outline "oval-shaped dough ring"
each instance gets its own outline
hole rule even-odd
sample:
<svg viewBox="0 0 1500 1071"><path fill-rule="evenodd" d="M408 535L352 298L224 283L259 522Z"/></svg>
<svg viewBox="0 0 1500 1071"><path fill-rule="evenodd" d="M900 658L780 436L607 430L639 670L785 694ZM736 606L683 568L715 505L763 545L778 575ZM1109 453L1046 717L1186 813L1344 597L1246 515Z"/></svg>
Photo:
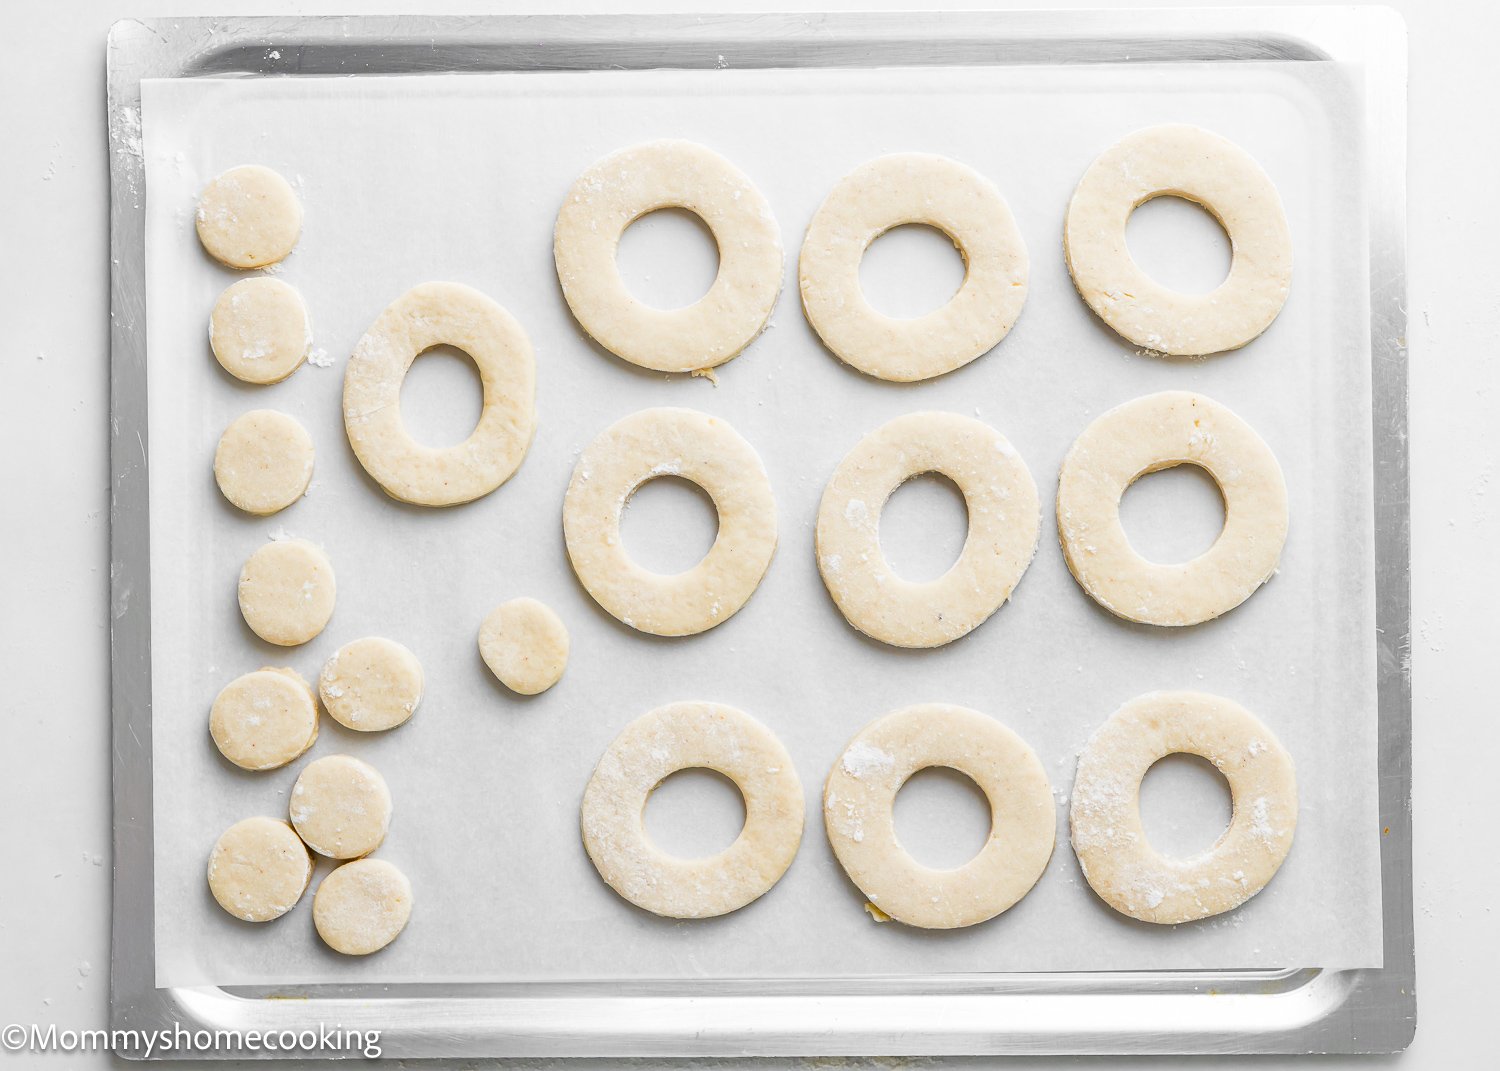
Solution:
<svg viewBox="0 0 1500 1071"><path fill-rule="evenodd" d="M799 257L799 281L806 316L829 350L851 366L884 380L908 382L936 377L969 363L998 344L1013 326L1025 301L1028 275L1028 252L1007 203L990 180L957 161L933 154L905 153L880 157L857 168L835 186L811 220ZM892 318L879 313L868 304L859 281L860 263L870 244L885 232L905 224L924 224L941 230L955 243L965 262L965 279L956 294L941 308L915 319Z"/></svg>
<svg viewBox="0 0 1500 1071"><path fill-rule="evenodd" d="M1058 534L1067 563L1076 580L1102 607L1127 620L1165 626L1193 625L1216 617L1238 606L1275 572L1288 530L1288 499L1281 469L1269 447L1248 424L1222 405L1203 395L1175 390L1129 401L1099 416L1074 442L1062 464L1057 497ZM1215 479L1224 499L1225 527L1209 550L1186 563L1158 564L1142 558L1131 546L1118 516L1123 491L1140 476L1182 464L1199 465Z"/></svg>
<svg viewBox="0 0 1500 1071"><path fill-rule="evenodd" d="M390 304L358 343L345 369L343 400L345 427L352 447L362 466L393 499L426 506L448 506L472 501L496 489L513 475L527 452L535 427L535 372L533 352L524 330L506 310L477 290L456 283L434 282L416 286ZM454 446L439 449L419 444L407 433L400 414L400 390L407 371L419 353L445 343L467 352L479 370L483 392L482 413L470 437Z"/></svg>
<svg viewBox="0 0 1500 1071"><path fill-rule="evenodd" d="M817 520L816 555L825 585L849 624L872 638L900 647L927 648L953 642L984 622L1006 601L1034 556L1041 522L1037 488L1024 462L1001 434L979 421L953 413L923 412L899 416L863 438L840 463L824 491ZM935 581L916 583L902 579L889 566L879 545L879 518L886 500L904 481L927 472L943 473L959 487L967 503L969 531L955 565Z"/></svg>
<svg viewBox="0 0 1500 1071"><path fill-rule="evenodd" d="M621 896L642 909L670 918L704 918L726 914L749 904L773 887L791 864L800 844L805 815L802 789L786 749L767 727L736 708L709 702L677 702L654 710L630 723L608 747L594 771L583 795L580 823L585 848L601 876ZM651 792L669 775L688 768L707 768L730 778L743 794L746 823L736 840L722 852L704 858L684 859L663 852L650 841L643 824L644 807Z"/></svg>
<svg viewBox="0 0 1500 1071"><path fill-rule="evenodd" d="M1033 750L1008 727L972 709L942 704L920 704L887 714L856 734L826 779L824 803L825 825L832 849L851 880L882 913L909 925L937 930L975 925L1004 912L1025 896L1043 874L1055 844L1056 812L1047 775ZM966 774L983 790L990 804L992 828L984 846L974 858L957 869L939 870L921 865L901 847L894 828L893 807L897 792L914 773L930 767L947 767Z"/></svg>
<svg viewBox="0 0 1500 1071"><path fill-rule="evenodd" d="M1196 691L1147 693L1125 704L1091 736L1081 755L1071 798L1070 820L1072 840L1083 874L1097 895L1117 911L1149 923L1176 924L1233 910L1261 890L1274 876L1290 849L1299 812L1293 760L1269 729L1246 710L1228 699ZM1185 860L1162 856L1150 847L1140 819L1139 792L1143 776L1156 761L1172 753L1195 754L1211 762L1228 781L1234 809L1228 828L1211 849Z"/></svg>
<svg viewBox="0 0 1500 1071"><path fill-rule="evenodd" d="M1255 339L1273 322L1286 301L1292 269L1291 239L1283 206L1274 184L1255 160L1236 144L1214 133L1190 125L1172 124L1135 131L1108 149L1089 166L1073 195L1066 214L1064 244L1069 269L1079 293L1099 317L1128 341L1155 352L1180 356L1198 356L1236 349ZM1230 239L1232 258L1230 273L1221 285L1207 294L1187 294L1162 287L1136 265L1127 248L1126 225L1134 208L1158 196L1176 196L1199 204L1217 219Z"/></svg>
<svg viewBox="0 0 1500 1071"><path fill-rule="evenodd" d="M573 568L587 591L605 610L629 626L658 636L684 636L706 631L733 616L754 593L771 562L777 541L776 508L769 479L756 451L725 421L688 408L654 408L631 414L605 430L582 452L565 495L563 519L566 544ZM668 474L700 485L711 496L719 517L718 535L705 557L692 568L672 576L655 573L638 566L626 553L620 537L621 514L633 493L645 482Z"/></svg>
<svg viewBox="0 0 1500 1071"><path fill-rule="evenodd" d="M764 329L780 292L784 265L779 230L768 203L751 181L730 162L702 145L682 140L657 140L621 150L594 164L577 179L559 211L554 231L554 254L558 278L571 311L586 332L609 351L637 366L668 372L695 371L720 365L742 352ZM684 308L664 310L645 305L630 294L618 272L617 251L622 234L636 219L663 208L683 208L697 215L710 229L719 248L719 271L710 289L698 302Z"/></svg>

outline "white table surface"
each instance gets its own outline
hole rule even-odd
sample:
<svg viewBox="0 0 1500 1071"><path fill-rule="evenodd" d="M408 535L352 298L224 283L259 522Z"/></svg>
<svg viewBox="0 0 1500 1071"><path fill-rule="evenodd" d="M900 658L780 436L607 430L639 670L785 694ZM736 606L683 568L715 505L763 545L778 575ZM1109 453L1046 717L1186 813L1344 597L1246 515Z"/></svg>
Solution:
<svg viewBox="0 0 1500 1071"><path fill-rule="evenodd" d="M0 496L0 806L0 1024L35 1022L82 1030L107 1026L110 799L108 680L108 280L104 44L110 22L124 16L248 13L404 12L425 7L452 13L545 10L551 5L371 0L341 6L283 0L210 5L182 0L39 0L6 6L4 64L0 66L0 197L5 222L0 235ZM1394 1062L1410 1068L1482 1066L1493 1057L1490 965L1500 944L1492 890L1500 880L1494 808L1478 806L1487 764L1500 752L1500 712L1487 673L1498 655L1490 607L1500 600L1500 486L1493 486L1500 375L1500 224L1494 194L1500 159L1493 109L1500 96L1500 65L1494 54L1500 8L1486 0L1399 2L1411 37L1409 271L1414 618L1416 886L1419 1022L1415 1045ZM911 8L919 3L736 0L731 10ZM95 1068L124 1064L107 1055L31 1057L6 1054L0 1066ZM571 3L567 10L702 10L700 4ZM1109 1067L1144 1061L1006 1061L1008 1068L1077 1062ZM949 2L942 7L1033 7L1039 4ZM444 1068L492 1067L488 1061L459 1061ZM1292 1060L1264 1058L1256 1066L1292 1066ZM1212 1060L1182 1060L1174 1066L1208 1066ZM968 1068L999 1061L947 1061Z"/></svg>

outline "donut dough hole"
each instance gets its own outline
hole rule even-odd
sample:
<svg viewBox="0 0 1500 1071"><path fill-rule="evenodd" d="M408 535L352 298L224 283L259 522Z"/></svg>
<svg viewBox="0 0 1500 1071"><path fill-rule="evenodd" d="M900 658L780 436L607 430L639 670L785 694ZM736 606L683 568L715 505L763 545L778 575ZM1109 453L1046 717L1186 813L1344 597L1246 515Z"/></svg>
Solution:
<svg viewBox="0 0 1500 1071"><path fill-rule="evenodd" d="M866 436L842 460L824 491L816 523L816 556L825 586L848 622L864 634L891 645L910 648L933 648L960 638L989 618L1008 598L1034 556L1040 527L1038 491L1024 462L1004 437L980 421L952 413L922 412L898 417ZM969 531L957 562L937 580L919 583L902 579L890 567L879 545L879 519L886 500L904 481L928 472L942 473L961 489L968 509Z"/></svg>
<svg viewBox="0 0 1500 1071"><path fill-rule="evenodd" d="M1057 511L1059 538L1069 569L1088 594L1111 613L1128 620L1163 626L1187 626L1210 620L1236 607L1274 574L1288 531L1288 503L1286 485L1274 454L1251 427L1224 406L1202 395L1179 391L1150 395L1127 402L1101 415L1079 436L1064 459L1059 480ZM1197 464L1217 481L1224 502L1225 526L1208 551L1185 563L1159 564L1143 559L1130 544L1119 517L1119 503L1127 487L1142 475L1181 464Z"/></svg>
<svg viewBox="0 0 1500 1071"><path fill-rule="evenodd" d="M400 934L409 920L413 904L411 884L405 875L391 863L378 859L360 859L338 867L321 882L314 898L313 911L314 923L320 938L332 949L345 955L367 955L386 947Z"/></svg>
<svg viewBox="0 0 1500 1071"><path fill-rule="evenodd" d="M880 912L907 925L933 930L973 926L1006 911L1026 895L1044 873L1055 843L1056 812L1048 779L1036 754L1019 736L995 720L968 708L939 704L922 704L893 712L868 725L850 743L828 776L824 797L825 828L836 856L851 880ZM991 806L991 831L982 850L966 864L955 869L933 869L920 864L898 843L892 811L897 792L914 773L930 767L948 767L967 775L983 790Z"/></svg>
<svg viewBox="0 0 1500 1071"><path fill-rule="evenodd" d="M299 293L289 284L275 278L257 277L239 281L222 292L212 310L209 322L209 342L215 358L224 369L239 380L255 384L271 384L287 378L302 365L311 349L311 333L307 310Z"/></svg>
<svg viewBox="0 0 1500 1071"><path fill-rule="evenodd" d="M351 446L364 469L392 498L422 506L447 506L468 502L492 492L515 473L526 453L535 429L535 364L531 344L523 329L507 311L479 291L456 283L434 282L416 286L386 308L359 342L346 366L343 397L345 427ZM417 443L407 432L400 414L400 390L407 371L420 353L446 343L470 355L480 374L483 396L480 418L466 441L438 449Z"/></svg>
<svg viewBox="0 0 1500 1071"><path fill-rule="evenodd" d="M1136 131L1107 150L1090 165L1074 193L1067 210L1064 233L1066 259L1077 290L1094 312L1120 335L1137 346L1168 355L1199 356L1240 348L1264 332L1281 311L1288 293L1292 268L1291 238L1281 200L1270 178L1243 149L1221 136L1191 125L1171 124ZM1141 270L1129 253L1126 238L1127 219L1138 206L1158 196L1176 196L1200 205L1218 220L1230 240L1233 261L1226 281L1207 294L1189 294L1166 289Z"/></svg>
<svg viewBox="0 0 1500 1071"><path fill-rule="evenodd" d="M680 140L659 140L624 149L594 164L577 179L558 214L554 235L555 266L566 301L582 328L606 349L634 365L665 372L691 372L718 366L740 353L764 330L782 285L783 259L779 230L768 203L748 178L724 158L699 144ZM719 269L712 287L698 302L684 308L663 311L643 304L628 291L618 271L617 252L622 233L638 218L664 208L681 208L696 214L710 228L719 249Z"/></svg>
<svg viewBox="0 0 1500 1071"><path fill-rule="evenodd" d="M272 410L255 410L244 414L231 423L220 438L214 457L214 476L221 492L236 508L258 515L269 515L288 507L306 492L313 471L314 451L312 440L300 423L288 415Z"/></svg>
<svg viewBox="0 0 1500 1071"><path fill-rule="evenodd" d="M784 875L799 847L804 820L804 797L790 757L780 741L762 724L735 708L708 702L679 702L659 708L630 723L604 752L586 788L581 806L581 831L586 851L604 880L625 899L647 911L670 918L707 918L735 911L766 893ZM740 790L745 804L745 824L737 839L725 850L705 858L685 859L665 853L652 843L643 824L644 809L651 792L669 775L688 768L710 769L730 778Z"/></svg>
<svg viewBox="0 0 1500 1071"><path fill-rule="evenodd" d="M724 421L695 410L656 407L627 416L607 429L585 449L575 468L564 502L564 533L570 560L581 583L604 609L629 626L654 635L681 636L703 632L729 619L749 600L770 565L777 541L776 509L769 479L756 451ZM719 516L718 532L711 549L697 565L673 576L647 571L628 556L621 540L620 517L634 491L647 481L669 474L695 483L710 495Z"/></svg>
<svg viewBox="0 0 1500 1071"><path fill-rule="evenodd" d="M310 749L318 736L318 712L314 691L301 676L290 668L266 668L241 676L224 687L213 702L210 715L210 734L219 751L233 764L247 770L268 770L287 765Z"/></svg>
<svg viewBox="0 0 1500 1071"><path fill-rule="evenodd" d="M850 366L881 379L900 382L925 380L955 370L987 352L1003 339L1019 316L1027 293L1028 259L1024 242L1004 198L988 179L959 162L932 154L905 153L881 157L864 164L839 182L814 215L800 252L799 281L806 316L827 347ZM965 280L948 304L924 316L906 320L883 315L870 306L860 286L859 266L870 244L887 231L906 224L926 224L951 237L966 263Z"/></svg>
<svg viewBox="0 0 1500 1071"><path fill-rule="evenodd" d="M479 648L482 658L495 677L509 689L523 695L533 695L546 691L559 681L565 669L569 652L569 635L561 620L548 606L533 598L517 598L503 603L484 620L479 635Z"/></svg>
<svg viewBox="0 0 1500 1071"><path fill-rule="evenodd" d="M207 871L210 891L220 906L236 918L250 922L268 922L290 911L308 886L313 872L312 859L302 841L286 822L268 817L252 817L236 823L222 834L212 849Z"/></svg>
<svg viewBox="0 0 1500 1071"><path fill-rule="evenodd" d="M1083 873L1096 894L1117 911L1148 923L1177 924L1223 913L1244 904L1272 879L1290 850L1297 820L1298 803L1293 760L1268 728L1247 711L1226 698L1198 692L1152 692L1127 702L1091 736L1080 757L1072 794L1070 820L1073 846ZM1140 818L1139 793L1143 777L1156 761L1176 752L1197 755L1212 763L1229 783L1233 810L1229 826L1212 848L1189 858L1167 858L1150 847Z"/></svg>
<svg viewBox="0 0 1500 1071"><path fill-rule="evenodd" d="M242 568L238 585L239 606L247 624L262 640L282 646L297 646L316 637L328 623L335 605L336 587L331 563L319 547L304 539L287 539L270 542L253 553Z"/></svg>
<svg viewBox="0 0 1500 1071"><path fill-rule="evenodd" d="M218 261L230 267L244 269L263 267L279 261L289 254L299 238L303 211L291 186L280 174L264 166L248 165L232 168L213 179L200 194L196 215L197 234L205 250Z"/></svg>
<svg viewBox="0 0 1500 1071"><path fill-rule="evenodd" d="M346 644L327 660L319 676L319 691L325 708L334 719L347 728L367 732L383 731L401 725L412 716L423 695L424 676L421 664L411 651L397 642L379 637L367 637Z"/></svg>
<svg viewBox="0 0 1500 1071"><path fill-rule="evenodd" d="M383 777L369 764L347 755L332 755L315 760L302 770L292 790L290 808L291 825L309 848L321 855L337 859L351 859L366 855L380 846L388 830L392 811L391 795Z"/></svg>

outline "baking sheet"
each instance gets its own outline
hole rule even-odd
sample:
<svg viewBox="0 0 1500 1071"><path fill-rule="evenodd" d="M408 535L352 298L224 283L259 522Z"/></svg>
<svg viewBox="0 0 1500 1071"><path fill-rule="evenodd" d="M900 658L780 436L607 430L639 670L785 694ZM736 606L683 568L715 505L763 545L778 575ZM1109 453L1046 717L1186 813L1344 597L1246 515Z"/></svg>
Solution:
<svg viewBox="0 0 1500 1071"><path fill-rule="evenodd" d="M144 82L151 433L157 977L158 985L934 974L957 972L1378 965L1380 961L1367 291L1355 99L1335 64L1190 67L645 72ZM1063 452L1092 417L1122 400L1174 386L1201 390L1237 409L1273 447L1287 472L1293 524L1279 577L1224 620L1171 632L1125 624L1100 611L1068 577L1046 508L1039 554L1010 604L969 638L933 652L901 652L859 638L826 598L812 556L812 524L824 480L862 433L918 407L976 413L1012 439L1049 501ZM405 935L378 956L348 961L324 949L311 931L310 898L274 925L240 924L215 907L202 880L207 850L221 829L251 813L281 814L297 769L245 774L220 760L206 734L207 707L224 681L262 664L291 664L309 677L340 643L375 632L406 642L427 667L428 695L409 726L369 739L326 720L310 758L343 751L371 760L390 781L398 812L382 854L413 877L418 906ZM1119 703L1145 690L1197 686L1240 700L1276 730L1298 762L1302 812L1292 856L1266 891L1230 916L1162 930L1119 917L1092 897L1066 844L1066 799L1078 746ZM643 372L601 353L576 330L557 289L550 258L551 218L573 177L606 151L657 135L701 139L745 168L774 206L788 252L788 286L766 335L710 382ZM1299 258L1291 299L1275 325L1247 350L1199 363L1141 357L1092 318L1070 287L1058 239L1065 198L1093 155L1125 132L1161 120L1199 122L1243 144L1270 172L1285 200ZM966 931L927 933L871 921L828 850L817 805L822 778L852 733L887 709L934 698L973 706L1006 721L1039 752L1059 797L1059 846L1039 887L1003 917ZM909 149L947 153L993 177L1010 202L1033 258L1030 295L1019 324L993 353L936 382L901 387L859 377L823 351L798 309L793 261L804 223L837 178L871 155ZM577 452L619 415L657 404L691 405L726 418L761 451L778 497L782 545L764 584L737 618L701 637L662 641L627 630L594 606L568 569L560 531L560 501ZM685 697L729 701L766 722L790 748L808 796L809 822L799 858L772 894L734 916L699 922L660 921L621 901L598 880L577 839L576 802L598 754L624 723L656 705ZM540 427L525 464L502 490L470 506L434 512L391 502L366 478L348 450L338 413L342 360L381 308L414 283L442 277L476 285L516 313L537 346ZM279 272L309 300L317 346L332 358L268 389L233 382L208 355L204 324L214 297L236 276L206 259L191 232L195 193L211 175L240 162L262 162L294 177L307 214L301 243ZM339 575L339 609L324 636L291 652L262 644L242 625L233 600L239 563L266 538L287 533L323 543ZM217 434L239 412L264 405L290 411L311 430L320 454L307 499L269 520L241 516L219 499L209 468ZM562 686L519 701L489 679L473 644L483 614L515 593L551 603L573 630L574 658Z"/></svg>

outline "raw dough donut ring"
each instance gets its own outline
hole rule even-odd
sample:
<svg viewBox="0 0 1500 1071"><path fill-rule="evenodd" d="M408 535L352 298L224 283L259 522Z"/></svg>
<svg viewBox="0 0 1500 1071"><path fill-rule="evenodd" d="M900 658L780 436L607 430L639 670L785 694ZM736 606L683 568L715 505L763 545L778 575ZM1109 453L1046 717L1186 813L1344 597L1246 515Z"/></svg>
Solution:
<svg viewBox="0 0 1500 1071"><path fill-rule="evenodd" d="M660 636L684 636L706 631L733 616L750 598L770 565L777 539L775 502L767 474L755 449L725 422L698 411L679 408L654 408L631 414L604 431L581 454L566 493L563 516L565 539L571 563L581 583L603 608L630 627ZM651 572L636 564L625 551L620 538L620 517L632 494L645 482L668 474L696 483L711 496L719 516L718 535L705 557L691 569L671 576Z"/></svg>
<svg viewBox="0 0 1500 1071"><path fill-rule="evenodd" d="M424 686L424 674L419 659L404 645L382 637L367 637L345 644L325 662L319 677L319 690L325 709L339 723L349 729L366 732L384 731L402 725L412 716L422 697Z"/></svg>
<svg viewBox="0 0 1500 1071"><path fill-rule="evenodd" d="M252 410L235 419L222 434L216 449L213 466L216 483L226 499L239 509L258 515L274 514L292 504L306 492L313 472L314 450L312 440L301 424L291 416L272 410Z"/></svg>
<svg viewBox="0 0 1500 1071"><path fill-rule="evenodd" d="M1003 913L1027 894L1044 872L1055 843L1056 812L1047 775L1033 750L1008 727L972 709L942 704L921 704L887 714L856 734L827 778L824 802L825 827L835 855L853 883L886 915L912 926L939 930L973 925ZM991 806L992 828L985 845L973 859L957 869L937 870L916 862L899 843L893 823L893 803L901 787L916 771L943 766L967 774L984 792Z"/></svg>
<svg viewBox="0 0 1500 1071"><path fill-rule="evenodd" d="M852 367L883 380L908 382L930 379L965 365L997 345L1015 324L1027 295L1028 259L1024 242L1003 196L987 178L957 161L933 154L901 153L870 160L841 180L816 212L806 233L799 260L799 281L806 316L829 350ZM951 238L965 261L965 278L957 293L943 307L913 320L888 317L871 308L858 281L860 264L870 244L889 229L913 223L935 227Z"/></svg>
<svg viewBox="0 0 1500 1071"><path fill-rule="evenodd" d="M318 735L318 714L316 697L310 685L293 669L268 667L236 678L222 689L212 704L210 716L210 734L216 746L226 759L241 768L254 771L274 769L290 763L310 749Z"/></svg>
<svg viewBox="0 0 1500 1071"><path fill-rule="evenodd" d="M1126 340L1149 350L1174 356L1198 356L1236 349L1255 339L1274 321L1286 301L1292 269L1291 238L1280 196L1267 174L1243 149L1221 136L1191 125L1171 124L1135 131L1105 151L1088 168L1068 204L1064 232L1065 255L1076 288L1095 313ZM1162 287L1136 265L1127 248L1126 224L1138 206L1158 196L1176 196L1199 204L1217 219L1230 239L1233 258L1229 275L1219 287L1206 294L1186 294Z"/></svg>
<svg viewBox="0 0 1500 1071"><path fill-rule="evenodd" d="M524 330L506 310L477 290L456 283L436 282L415 286L385 309L357 345L346 367L343 397L345 426L352 448L364 468L392 498L419 505L445 506L469 502L493 491L512 476L526 454L535 429L535 370L533 352ZM467 352L479 370L483 391L482 412L473 433L463 442L443 449L425 446L410 438L401 419L399 401L403 379L418 354L445 343Z"/></svg>
<svg viewBox="0 0 1500 1071"><path fill-rule="evenodd" d="M1088 594L1109 611L1128 620L1164 626L1196 625L1237 607L1274 573L1288 532L1287 488L1273 452L1249 425L1224 406L1202 395L1178 391L1153 394L1122 404L1098 417L1077 439L1064 459L1059 480L1057 511L1059 537L1069 569ZM1224 500L1225 526L1211 548L1187 563L1159 564L1143 559L1131 546L1118 516L1122 493L1140 476L1182 464L1197 464L1215 478Z"/></svg>
<svg viewBox="0 0 1500 1071"><path fill-rule="evenodd" d="M384 779L374 767L349 755L329 755L308 764L300 773L292 790L289 813L292 826L308 847L318 854L340 860L362 857L379 847L388 832L393 807L390 791Z"/></svg>
<svg viewBox="0 0 1500 1071"><path fill-rule="evenodd" d="M226 288L216 301L209 318L209 342L215 358L223 369L241 381L262 385L283 381L302 366L313 345L308 314L302 298L296 289L281 280L267 277L255 277L241 280Z"/></svg>
<svg viewBox="0 0 1500 1071"><path fill-rule="evenodd" d="M1035 554L1040 524L1038 493L1026 465L1003 435L979 421L953 413L923 412L899 416L863 438L840 463L823 494L816 527L816 556L825 586L849 623L864 634L893 646L930 649L954 641L984 622L1006 601ZM904 481L930 471L944 474L961 489L967 505L970 526L959 560L938 579L920 584L905 580L892 571L879 545L879 518L885 502Z"/></svg>
<svg viewBox="0 0 1500 1071"><path fill-rule="evenodd" d="M280 261L293 249L300 234L302 209L289 183L277 172L259 165L246 165L233 168L219 175L207 185L200 196L196 216L197 234L206 251L226 266L244 269L261 267Z"/></svg>
<svg viewBox="0 0 1500 1071"><path fill-rule="evenodd" d="M1127 702L1091 736L1080 756L1070 810L1072 844L1084 875L1097 895L1119 912L1149 923L1176 924L1227 912L1249 900L1272 879L1291 848L1299 807L1292 759L1269 729L1245 709L1225 698L1193 691L1151 692ZM1234 807L1228 828L1211 849L1187 859L1165 858L1150 847L1140 818L1139 791L1143 777L1156 761L1173 753L1197 754L1212 763L1228 781Z"/></svg>
<svg viewBox="0 0 1500 1071"><path fill-rule="evenodd" d="M707 918L738 910L770 890L787 870L798 850L804 822L803 793L787 750L764 725L737 709L712 702L678 702L656 709L629 724L607 748L591 776L582 800L580 822L585 849L603 879L626 900L647 911L670 918ZM732 779L744 797L746 819L738 838L726 850L705 858L684 859L662 852L650 840L643 823L643 811L653 789L670 774L688 768L707 768Z"/></svg>
<svg viewBox="0 0 1500 1071"><path fill-rule="evenodd" d="M510 600L502 604L487 616L481 627L478 642L481 657L495 677L508 688L521 695L534 695L546 691L559 681L565 669L569 652L569 634L554 610L536 599L523 597Z"/></svg>
<svg viewBox="0 0 1500 1071"><path fill-rule="evenodd" d="M314 897L313 918L318 934L330 948L345 955L366 955L380 950L395 940L407 924L412 910L413 898L410 882L398 868L385 860L364 858L339 866L322 881Z"/></svg>
<svg viewBox="0 0 1500 1071"><path fill-rule="evenodd" d="M657 140L621 150L594 164L577 179L559 211L554 232L554 253L558 278L572 313L586 332L610 352L635 365L664 372L689 372L717 366L741 353L764 329L780 291L784 266L779 231L768 203L750 179L724 158L701 145L683 140ZM634 220L663 208L683 208L697 215L711 230L719 249L719 271L708 293L693 305L671 311L644 305L629 293L620 276L616 259L620 237Z"/></svg>
<svg viewBox="0 0 1500 1071"><path fill-rule="evenodd" d="M278 918L295 906L311 880L313 869L312 858L301 840L286 822L268 817L253 817L238 822L222 834L211 851L207 872L207 878L211 893L224 910L239 919L250 922L266 922Z"/></svg>
<svg viewBox="0 0 1500 1071"><path fill-rule="evenodd" d="M266 544L252 554L243 566L238 583L238 602L246 624L263 640L281 646L295 646L309 641L322 632L333 612L336 599L336 584L331 564L321 548L304 539L283 539Z"/></svg>

